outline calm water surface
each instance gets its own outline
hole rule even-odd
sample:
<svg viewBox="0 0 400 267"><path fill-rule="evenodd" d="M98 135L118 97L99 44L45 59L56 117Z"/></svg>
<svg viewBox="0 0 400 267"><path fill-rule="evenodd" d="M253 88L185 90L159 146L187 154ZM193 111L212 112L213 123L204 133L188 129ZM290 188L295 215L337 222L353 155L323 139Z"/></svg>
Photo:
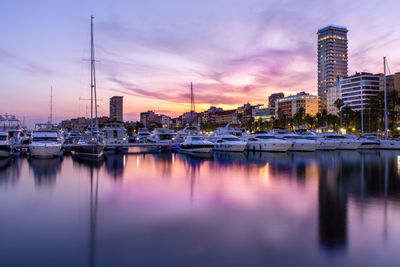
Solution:
<svg viewBox="0 0 400 267"><path fill-rule="evenodd" d="M221 153L200 157L169 153L159 154L108 154L104 160L97 163L79 160L66 156L62 159L43 160L22 158L0 160L0 266L322 266L400 266L400 152L351 152L286 153Z"/></svg>

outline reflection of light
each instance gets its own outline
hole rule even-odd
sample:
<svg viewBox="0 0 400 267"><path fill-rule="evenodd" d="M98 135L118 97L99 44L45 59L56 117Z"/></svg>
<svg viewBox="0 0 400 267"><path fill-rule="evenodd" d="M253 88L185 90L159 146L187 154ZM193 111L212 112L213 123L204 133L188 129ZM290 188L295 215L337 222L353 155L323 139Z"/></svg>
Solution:
<svg viewBox="0 0 400 267"><path fill-rule="evenodd" d="M123 158L123 165L125 168L126 164L126 155L124 155Z"/></svg>
<svg viewBox="0 0 400 267"><path fill-rule="evenodd" d="M136 157L137 161L136 159L137 165L138 168L140 164L139 157L139 156Z"/></svg>
<svg viewBox="0 0 400 267"><path fill-rule="evenodd" d="M397 158L397 169L399 176L400 174L400 155L398 155Z"/></svg>
<svg viewBox="0 0 400 267"><path fill-rule="evenodd" d="M270 178L269 165L268 163L263 167L265 168L261 168L259 171L260 176L265 183L265 184L269 184Z"/></svg>
<svg viewBox="0 0 400 267"><path fill-rule="evenodd" d="M176 154L172 154L172 164L174 164L174 155Z"/></svg>

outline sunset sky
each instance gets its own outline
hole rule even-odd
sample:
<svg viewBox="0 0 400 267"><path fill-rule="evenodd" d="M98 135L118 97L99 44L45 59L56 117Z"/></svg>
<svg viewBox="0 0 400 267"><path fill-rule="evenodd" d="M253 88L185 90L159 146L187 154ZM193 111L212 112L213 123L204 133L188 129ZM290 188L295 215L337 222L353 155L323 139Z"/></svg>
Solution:
<svg viewBox="0 0 400 267"><path fill-rule="evenodd" d="M316 45L318 28L330 24L344 25L349 29L349 74L359 71L382 72L382 56L387 56L391 72L400 71L400 32L398 14L400 1L337 1L232 0L204 0L200 1L156 0L137 1L133 0L93 1L71 0L66 1L22 0L6 0L1 2L0 31L0 78L1 82L0 113L12 113L30 122L46 120L49 112L50 86L54 87L54 116L57 120L85 115L88 101L78 99L89 97L89 63L83 60L89 58L90 14L95 16L95 51L97 60L98 94L100 98L100 115L108 115L108 98L114 95L124 95L124 120L137 120L141 111L151 110L174 116L190 109L190 81L194 84L197 111L202 111L212 105L228 108L247 103L267 103L268 94L283 91L286 95L302 90L316 94L317 88L317 66Z"/></svg>

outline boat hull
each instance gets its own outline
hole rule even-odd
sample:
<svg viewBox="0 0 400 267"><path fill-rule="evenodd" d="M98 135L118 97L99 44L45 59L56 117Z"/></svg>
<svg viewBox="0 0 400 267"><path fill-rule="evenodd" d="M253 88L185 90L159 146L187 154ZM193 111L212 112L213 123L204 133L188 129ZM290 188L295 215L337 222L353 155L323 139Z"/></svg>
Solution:
<svg viewBox="0 0 400 267"><path fill-rule="evenodd" d="M349 142L343 141L345 142L341 142L337 149L340 150L355 150L359 148L361 143L357 142Z"/></svg>
<svg viewBox="0 0 400 267"><path fill-rule="evenodd" d="M74 150L74 154L77 156L82 157L95 158L99 158L103 156L105 146L104 145L96 144L84 144L86 145L77 146Z"/></svg>
<svg viewBox="0 0 400 267"><path fill-rule="evenodd" d="M292 145L292 143L248 143L247 148L248 150L252 151L256 151L275 152L285 152L289 150L289 149Z"/></svg>
<svg viewBox="0 0 400 267"><path fill-rule="evenodd" d="M377 148L381 149L390 150L400 150L400 143L399 141L387 140L381 140L379 146Z"/></svg>
<svg viewBox="0 0 400 267"><path fill-rule="evenodd" d="M12 154L12 149L10 145L0 145L0 158L6 158L11 156Z"/></svg>
<svg viewBox="0 0 400 267"><path fill-rule="evenodd" d="M326 150L324 151L331 150L336 150L338 148L339 144L340 143L334 142L332 142L322 141L317 149L318 150Z"/></svg>
<svg viewBox="0 0 400 267"><path fill-rule="evenodd" d="M308 152L312 152L316 151L320 144L316 142L314 143L304 143L296 142L298 143L294 143L288 150L289 151L297 151Z"/></svg>
<svg viewBox="0 0 400 267"><path fill-rule="evenodd" d="M246 148L246 144L216 144L213 149L217 151L235 152L243 152Z"/></svg>

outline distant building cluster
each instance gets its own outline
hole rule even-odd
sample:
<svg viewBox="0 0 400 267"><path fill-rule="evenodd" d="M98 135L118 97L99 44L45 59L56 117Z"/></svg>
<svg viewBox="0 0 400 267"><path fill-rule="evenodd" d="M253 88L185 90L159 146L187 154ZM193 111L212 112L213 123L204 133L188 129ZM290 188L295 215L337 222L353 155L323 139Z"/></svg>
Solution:
<svg viewBox="0 0 400 267"><path fill-rule="evenodd" d="M213 106L202 112L195 112L194 104L193 88L191 84L191 98L192 110L174 118L163 114L158 114L154 111L148 111L140 113L140 123L146 128L163 127L184 127L189 124L209 124L218 125L230 123L265 122L281 116L292 118L301 108L305 114L313 116L325 110L330 114L338 115L337 100L341 99L344 105L355 111L363 110L369 106L384 88L384 75L365 72L356 73L348 77L348 50L347 27L329 25L319 29L317 33L318 39L317 43L318 59L318 95L312 95L303 91L293 95L285 96L284 92L273 93L268 98L268 107L262 104L252 105L248 103L235 109L227 110ZM110 98L109 107L110 115L99 119L100 124L108 120L117 121L123 121L123 96L114 96ZM393 90L400 92L400 73L395 73L386 76L388 91ZM82 117L61 122L66 128L85 128L90 120Z"/></svg>
<svg viewBox="0 0 400 267"><path fill-rule="evenodd" d="M342 99L345 106L349 107L355 111L360 111L368 108L372 103L384 89L384 75L380 73L376 74L365 72L356 72L354 75L348 76L348 49L347 28L341 26L329 25L319 29L318 33L318 89L319 111L326 109L329 114L338 114L338 109L335 103L337 99ZM387 91L395 91L400 92L400 73L394 73L386 76Z"/></svg>

